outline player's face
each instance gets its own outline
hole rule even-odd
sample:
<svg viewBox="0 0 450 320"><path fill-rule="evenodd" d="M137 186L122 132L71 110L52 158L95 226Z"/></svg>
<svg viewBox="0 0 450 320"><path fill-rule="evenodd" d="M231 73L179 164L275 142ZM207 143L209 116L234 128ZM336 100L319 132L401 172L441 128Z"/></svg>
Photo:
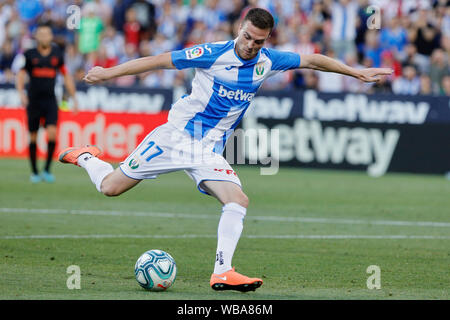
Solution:
<svg viewBox="0 0 450 320"><path fill-rule="evenodd" d="M50 45L53 39L53 36L51 28L44 26L46 27L40 27L36 30L36 34L35 37L38 44L39 45L46 47Z"/></svg>
<svg viewBox="0 0 450 320"><path fill-rule="evenodd" d="M254 26L251 22L247 20L239 29L239 33L236 44L236 49L237 53L242 59L247 60L254 58L258 53L259 50L263 47L265 40L269 37L270 33L270 29L261 29Z"/></svg>

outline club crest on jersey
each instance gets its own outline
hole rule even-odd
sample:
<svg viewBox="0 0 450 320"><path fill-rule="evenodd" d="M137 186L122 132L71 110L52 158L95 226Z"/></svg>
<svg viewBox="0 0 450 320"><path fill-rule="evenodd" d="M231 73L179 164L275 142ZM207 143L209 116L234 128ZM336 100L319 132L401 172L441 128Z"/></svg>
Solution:
<svg viewBox="0 0 450 320"><path fill-rule="evenodd" d="M185 51L187 60L188 59L193 59L201 57L204 53L204 49L202 47L198 46L191 49Z"/></svg>
<svg viewBox="0 0 450 320"><path fill-rule="evenodd" d="M130 160L128 164L131 169L137 169L139 166L139 160L134 158Z"/></svg>
<svg viewBox="0 0 450 320"><path fill-rule="evenodd" d="M57 66L57 65L59 61L58 57L51 57L51 61L50 61L52 65L53 66Z"/></svg>
<svg viewBox="0 0 450 320"><path fill-rule="evenodd" d="M255 72L257 76L261 76L263 75L265 70L264 65L264 63L260 63L255 66Z"/></svg>

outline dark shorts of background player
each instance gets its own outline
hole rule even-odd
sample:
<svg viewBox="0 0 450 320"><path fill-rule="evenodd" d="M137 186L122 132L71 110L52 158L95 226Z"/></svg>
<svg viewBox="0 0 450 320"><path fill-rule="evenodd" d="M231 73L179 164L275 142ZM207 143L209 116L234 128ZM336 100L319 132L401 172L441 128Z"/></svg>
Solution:
<svg viewBox="0 0 450 320"><path fill-rule="evenodd" d="M55 98L51 99L50 98L44 99L34 99L30 98L29 103L27 107L28 127L30 132L34 132L38 131L42 118L46 119L45 120L44 125L46 127L49 125L56 125L58 118L58 106Z"/></svg>

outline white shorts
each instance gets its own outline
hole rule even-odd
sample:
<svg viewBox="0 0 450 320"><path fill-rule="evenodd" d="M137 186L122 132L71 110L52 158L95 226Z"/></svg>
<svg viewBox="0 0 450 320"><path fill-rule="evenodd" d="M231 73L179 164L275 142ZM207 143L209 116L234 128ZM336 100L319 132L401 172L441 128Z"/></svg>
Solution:
<svg viewBox="0 0 450 320"><path fill-rule="evenodd" d="M241 183L237 175L223 156L213 152L210 148L206 148L201 141L195 139L189 134L178 129L168 122L156 128L146 136L138 146L120 165L121 171L127 176L136 180L149 179L154 179L160 174L183 170L194 180L200 192L209 194L200 187L200 183L205 180L224 181L233 182L241 187Z"/></svg>

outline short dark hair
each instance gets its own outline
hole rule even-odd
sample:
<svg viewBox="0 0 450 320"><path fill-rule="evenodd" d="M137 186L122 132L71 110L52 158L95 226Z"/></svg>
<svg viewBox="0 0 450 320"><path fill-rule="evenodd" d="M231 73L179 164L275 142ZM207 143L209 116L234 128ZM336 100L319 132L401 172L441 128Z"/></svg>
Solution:
<svg viewBox="0 0 450 320"><path fill-rule="evenodd" d="M270 12L264 9L260 8L251 8L247 13L244 18L242 22L243 23L246 21L250 21L254 26L260 29L270 29L270 31L272 31L274 27L274 19Z"/></svg>
<svg viewBox="0 0 450 320"><path fill-rule="evenodd" d="M35 29L36 30L40 28L44 28L42 27L47 28L45 27L52 29L52 25L49 22L45 21L42 21L38 22L38 23Z"/></svg>

